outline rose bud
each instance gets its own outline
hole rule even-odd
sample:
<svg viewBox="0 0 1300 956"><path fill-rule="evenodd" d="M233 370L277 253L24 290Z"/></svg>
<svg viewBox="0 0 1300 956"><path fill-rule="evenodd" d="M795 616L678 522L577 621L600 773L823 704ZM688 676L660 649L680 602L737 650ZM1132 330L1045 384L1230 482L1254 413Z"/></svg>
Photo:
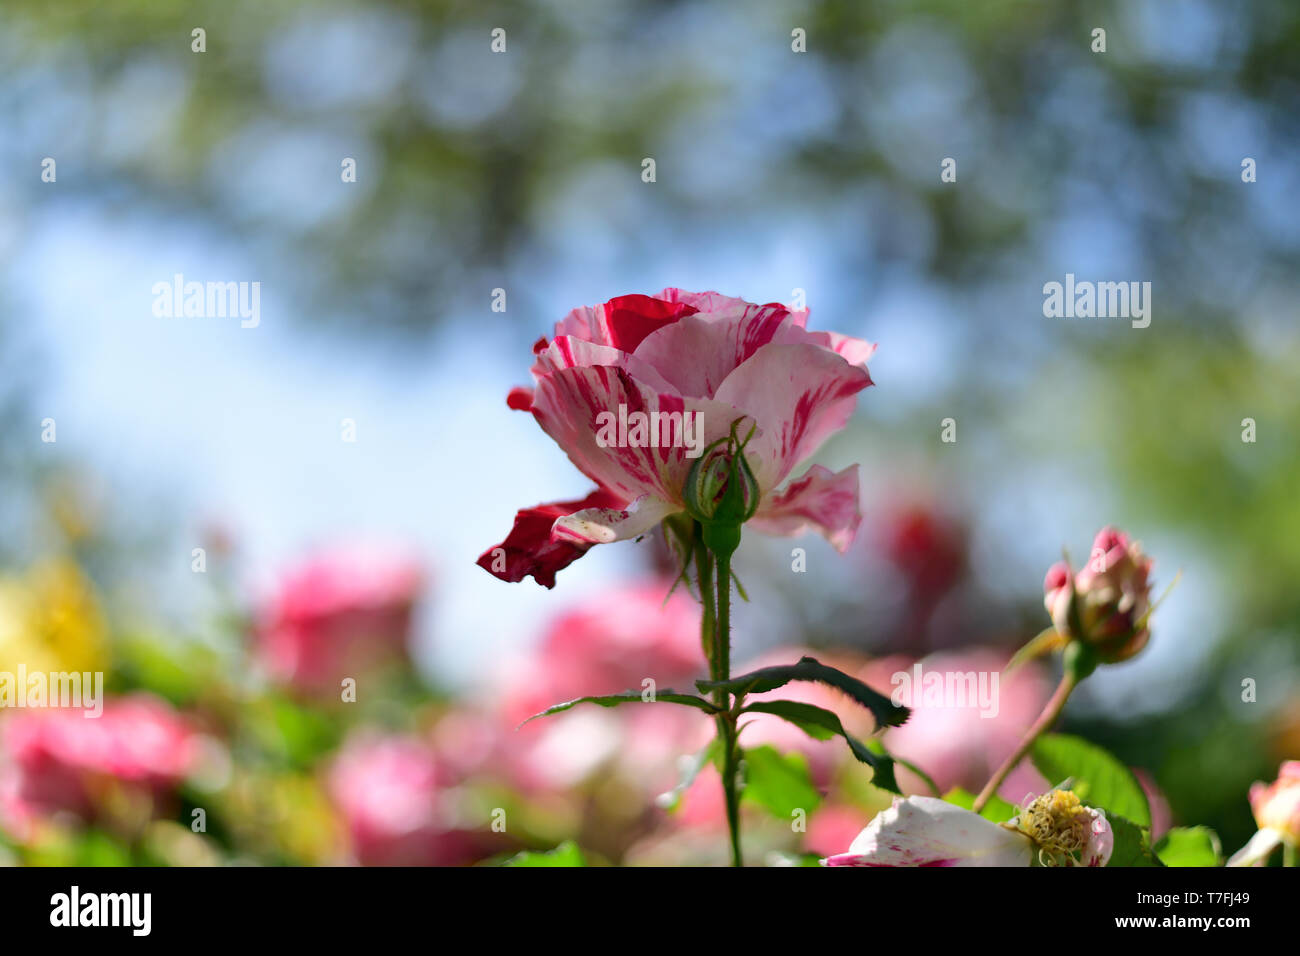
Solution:
<svg viewBox="0 0 1300 956"><path fill-rule="evenodd" d="M732 433L728 438L717 440L691 467L682 493L687 512L704 526L704 543L716 554L729 557L739 545L741 525L753 517L758 507L761 492L745 455L745 445L748 440L740 441L735 437L739 419L732 427Z"/></svg>
<svg viewBox="0 0 1300 956"><path fill-rule="evenodd" d="M1099 663L1112 663L1129 659L1142 649L1149 638L1148 619L1153 608L1150 597L1150 571L1153 561L1144 555L1139 545L1114 528L1106 527L1097 534L1092 553L1085 567L1073 576L1067 563L1058 561L1048 571L1044 581L1044 605L1054 625L1021 649L1012 663L1017 663L1050 649L1065 647L1067 665L1083 677Z"/></svg>
<svg viewBox="0 0 1300 956"><path fill-rule="evenodd" d="M1044 583L1044 604L1058 632L1062 634L1070 634L1070 624L1071 602L1073 595L1070 568L1064 561L1056 563L1049 568Z"/></svg>
<svg viewBox="0 0 1300 956"><path fill-rule="evenodd" d="M1092 647L1102 662L1110 663L1128 659L1140 651L1149 639L1147 620L1151 608L1149 575L1152 561L1144 555L1138 544L1116 529L1107 527L1097 534L1088 564L1075 576L1075 609L1081 638Z"/></svg>

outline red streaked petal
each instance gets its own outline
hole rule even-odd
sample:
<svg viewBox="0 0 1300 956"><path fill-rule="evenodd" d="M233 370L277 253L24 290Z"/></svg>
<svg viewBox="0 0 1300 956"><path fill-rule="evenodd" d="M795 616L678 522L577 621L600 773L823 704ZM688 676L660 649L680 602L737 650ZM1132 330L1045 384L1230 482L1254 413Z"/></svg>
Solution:
<svg viewBox="0 0 1300 956"><path fill-rule="evenodd" d="M790 482L785 489L765 500L751 523L754 528L765 533L781 536L796 536L811 530L819 531L841 553L851 545L860 524L858 466L854 464L836 474L821 465L813 465L800 477Z"/></svg>
<svg viewBox="0 0 1300 956"><path fill-rule="evenodd" d="M679 510L678 506L647 496L636 499L625 508L589 508L555 520L553 537L560 541L571 541L584 547L637 537L651 530L671 514Z"/></svg>
<svg viewBox="0 0 1300 956"><path fill-rule="evenodd" d="M530 411L533 403L534 391L532 388L519 386L511 389L507 396L507 406L514 410Z"/></svg>
<svg viewBox="0 0 1300 956"><path fill-rule="evenodd" d="M756 474L764 490L779 485L797 464L811 455L829 436L843 427L854 410L857 393L872 384L868 372L827 349L812 344L790 345L773 343L764 346L728 376L716 392L715 399L748 412L763 430L747 446L752 463L757 460Z"/></svg>
<svg viewBox="0 0 1300 956"><path fill-rule="evenodd" d="M686 478L693 460L711 441L729 434L732 422L744 414L727 404L660 393L619 367L566 368L544 376L536 388L533 411L539 423L581 471L599 485L619 495L627 502L646 494L664 501L679 503ZM623 414L661 422L653 440L648 432L646 444L632 445L633 434L618 436L611 424L620 421ZM664 436L665 416L675 416L675 423Z"/></svg>
<svg viewBox="0 0 1300 956"><path fill-rule="evenodd" d="M485 551L476 563L495 576L507 582L518 582L530 575L540 584L548 588L554 588L556 573L583 555L591 544L553 538L552 529L558 519L587 509L622 508L623 500L603 489L596 489L583 499L544 504L518 511L512 529L503 542Z"/></svg>
<svg viewBox="0 0 1300 956"><path fill-rule="evenodd" d="M627 352L633 352L646 336L697 311L695 307L686 303L671 302L645 295L635 294L613 298L605 304L605 320L608 344Z"/></svg>
<svg viewBox="0 0 1300 956"><path fill-rule="evenodd" d="M790 325L789 312L781 305L744 305L740 307L688 316L647 336L636 349L636 358L652 366L682 394L700 397L712 397L729 374Z"/></svg>

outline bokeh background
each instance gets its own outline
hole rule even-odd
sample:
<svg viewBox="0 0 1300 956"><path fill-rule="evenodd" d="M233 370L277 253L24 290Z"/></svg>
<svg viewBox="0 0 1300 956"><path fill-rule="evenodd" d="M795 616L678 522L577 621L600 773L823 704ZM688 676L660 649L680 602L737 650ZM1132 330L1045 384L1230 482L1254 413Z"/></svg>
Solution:
<svg viewBox="0 0 1300 956"><path fill-rule="evenodd" d="M1230 853L1254 831L1245 789L1300 753L1300 219L1300 6L1273 2L678 2L108 3L8 0L0 23L0 668L102 669L112 698L102 720L61 722L32 710L0 713L0 855L10 862L471 863L574 840L591 862L720 862L724 848L716 774L661 800L709 728L675 713L574 712L515 732L515 722L554 699L698 677L694 608L684 594L662 603L672 565L655 540L600 549L562 573L555 591L492 579L473 560L505 535L516 507L586 494L588 483L505 393L527 379L531 343L572 307L671 285L779 302L805 290L812 324L881 343L857 417L819 456L830 466L862 463L865 524L845 557L822 542L746 539L737 567L755 603L737 610L736 661L786 660L806 647L889 688L889 675L921 658L934 668L993 668L1042 627L1041 576L1063 548L1082 558L1098 526L1120 524L1155 557L1157 591L1182 571L1142 656L1096 675L1071 702L1064 728L1104 744L1141 773L1174 823L1212 825ZM750 840L769 861L838 850L885 800L838 750L761 725L749 743L793 769L789 790L752 795ZM1005 683L999 720L925 712L886 741L947 785L976 789L1051 689L1051 665ZM1152 325L1043 318L1042 285L1065 276L1153 283ZM154 317L152 287L179 272L194 280L261 282L261 321ZM339 701L338 673L359 677L356 703ZM808 832L791 832L790 807L811 809ZM807 573L790 572L793 546L807 548ZM943 158L957 159L957 182L939 181ZM340 181L343 158L356 159L357 182ZM1107 30L1106 53L1091 52L1094 27ZM940 442L941 420L952 417L958 441Z"/></svg>

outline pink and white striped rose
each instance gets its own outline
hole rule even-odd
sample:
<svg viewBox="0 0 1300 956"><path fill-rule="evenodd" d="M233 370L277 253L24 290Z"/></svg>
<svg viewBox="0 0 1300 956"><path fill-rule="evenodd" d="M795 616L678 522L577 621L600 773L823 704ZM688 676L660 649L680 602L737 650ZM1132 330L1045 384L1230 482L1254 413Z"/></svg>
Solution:
<svg viewBox="0 0 1300 956"><path fill-rule="evenodd" d="M599 441L600 415L621 409L698 416L701 446L727 436L742 417L759 429L745 451L762 495L753 525L769 534L794 535L815 528L842 551L851 543L859 522L857 465L836 473L815 464L791 480L794 468L848 421L859 392L873 384L865 366L876 346L851 337L806 329L807 313L776 304L759 305L711 292L695 293L669 287L656 296L626 295L597 306L577 308L556 325L554 337L535 343L534 387L511 390L510 407L529 411L596 487L586 498L522 509L505 541L481 555L478 564L504 580L519 581L530 574L539 583L552 588L557 573L596 544L638 537L685 508L682 491L693 460L690 447L620 447Z"/></svg>

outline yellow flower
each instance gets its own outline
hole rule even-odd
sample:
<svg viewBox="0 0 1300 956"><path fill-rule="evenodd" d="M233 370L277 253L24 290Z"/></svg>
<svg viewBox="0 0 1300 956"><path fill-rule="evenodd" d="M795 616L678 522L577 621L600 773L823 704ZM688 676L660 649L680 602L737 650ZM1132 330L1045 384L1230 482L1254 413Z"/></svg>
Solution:
<svg viewBox="0 0 1300 956"><path fill-rule="evenodd" d="M16 672L20 663L30 672L103 671L108 657L106 624L92 585L75 563L61 559L50 559L32 567L23 577L0 578L0 671Z"/></svg>

